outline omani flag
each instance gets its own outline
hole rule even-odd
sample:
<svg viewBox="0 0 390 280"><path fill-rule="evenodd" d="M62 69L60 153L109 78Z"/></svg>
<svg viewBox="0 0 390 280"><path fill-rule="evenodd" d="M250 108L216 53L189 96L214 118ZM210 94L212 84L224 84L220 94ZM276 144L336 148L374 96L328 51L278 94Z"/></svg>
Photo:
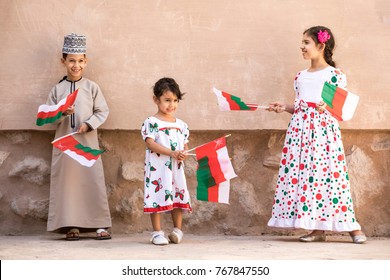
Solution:
<svg viewBox="0 0 390 280"><path fill-rule="evenodd" d="M213 90L216 96L217 96L217 100L219 107L221 111L242 110L248 110L252 111L257 110L258 106L257 104L253 104L245 103L238 97L227 93L223 91L213 88Z"/></svg>
<svg viewBox="0 0 390 280"><path fill-rule="evenodd" d="M205 201L225 203L229 203L229 196L230 184L229 180L235 177L237 177L231 163L226 146L226 137L220 138L205 144L195 149L196 157L198 162L197 175L198 186L197 187L197 199Z"/></svg>
<svg viewBox="0 0 390 280"><path fill-rule="evenodd" d="M99 150L84 146L77 141L72 135L76 133L72 133L65 136L61 137L57 139L52 142L53 146L59 149L82 165L87 167L91 167L97 161L99 157L105 150Z"/></svg>
<svg viewBox="0 0 390 280"><path fill-rule="evenodd" d="M78 91L78 89L73 92L69 94L66 98L62 99L58 104L54 105L50 105L44 104L39 106L37 116L36 125L41 126L48 123L52 123L59 119L68 108L69 107L73 105L76 99Z"/></svg>
<svg viewBox="0 0 390 280"><path fill-rule="evenodd" d="M342 121L347 121L352 119L354 113L357 107L359 100L359 96L358 96L346 90L341 88L330 84L325 82L323 87L322 94L322 98L327 105L326 110L330 112L337 120Z"/></svg>

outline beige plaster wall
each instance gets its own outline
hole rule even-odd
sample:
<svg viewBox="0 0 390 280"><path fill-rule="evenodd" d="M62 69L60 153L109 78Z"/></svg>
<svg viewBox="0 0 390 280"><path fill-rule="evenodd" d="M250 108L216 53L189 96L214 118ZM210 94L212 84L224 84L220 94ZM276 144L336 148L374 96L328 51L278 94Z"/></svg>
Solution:
<svg viewBox="0 0 390 280"><path fill-rule="evenodd" d="M66 73L60 63L60 55L64 35L73 32L85 34L87 38L89 64L85 76L97 82L103 90L112 112L102 128L131 130L138 129L145 118L156 110L151 100L151 88L155 81L163 76L170 76L175 78L187 94L180 106L178 117L183 118L193 130L226 130L285 129L289 116L270 114L264 111L248 112L219 112L211 87L215 86L241 97L244 101L265 104L275 100L293 100L292 82L296 72L307 67L307 62L302 60L299 48L303 30L313 25L327 25L335 32L337 47L334 58L347 75L350 90L360 95L361 101L354 119L341 125L345 129L389 129L390 103L388 76L390 72L390 0L330 0L318 1L296 0L196 0L118 0L106 1L88 0L84 1L72 0L0 0L0 97L1 101L0 120L0 130L27 129L37 129L34 123L38 106L44 103L51 88ZM53 129L49 126L40 129Z"/></svg>

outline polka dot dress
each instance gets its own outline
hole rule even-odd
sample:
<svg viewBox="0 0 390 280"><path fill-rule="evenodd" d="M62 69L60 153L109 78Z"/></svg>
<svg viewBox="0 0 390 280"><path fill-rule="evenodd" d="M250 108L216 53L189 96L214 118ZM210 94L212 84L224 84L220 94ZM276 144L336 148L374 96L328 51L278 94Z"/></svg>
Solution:
<svg viewBox="0 0 390 280"><path fill-rule="evenodd" d="M330 67L316 72L303 71L298 73L294 83L296 92L295 109L287 130L280 165L271 218L267 225L272 227L293 228L299 228L311 230L348 231L359 230L360 226L356 220L354 212L346 163L340 130L337 120L327 112L321 113L315 109L315 104L321 101L322 87L325 81L340 87L346 88L346 77L340 70Z"/></svg>

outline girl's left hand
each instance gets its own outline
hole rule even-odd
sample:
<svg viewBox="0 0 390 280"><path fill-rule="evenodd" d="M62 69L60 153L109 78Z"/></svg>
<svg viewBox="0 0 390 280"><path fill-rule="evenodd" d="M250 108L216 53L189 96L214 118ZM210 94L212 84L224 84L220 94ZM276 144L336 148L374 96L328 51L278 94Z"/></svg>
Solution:
<svg viewBox="0 0 390 280"><path fill-rule="evenodd" d="M182 152L181 150L178 156L178 160L186 160L188 156L188 154L183 150Z"/></svg>
<svg viewBox="0 0 390 280"><path fill-rule="evenodd" d="M183 151L175 150L176 151L171 151L170 153L170 157L171 157L179 161L183 159L184 159L183 156Z"/></svg>

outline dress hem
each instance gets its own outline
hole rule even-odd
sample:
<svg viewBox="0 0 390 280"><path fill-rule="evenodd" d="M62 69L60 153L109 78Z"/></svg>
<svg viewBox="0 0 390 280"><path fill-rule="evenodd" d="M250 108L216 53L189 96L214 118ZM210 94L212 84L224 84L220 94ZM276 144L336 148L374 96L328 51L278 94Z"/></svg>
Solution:
<svg viewBox="0 0 390 280"><path fill-rule="evenodd" d="M361 226L357 222L349 223L343 222L343 223L328 221L309 221L291 220L293 219L285 220L280 220L271 218L267 225L269 227L289 229L296 229L317 230L321 230L341 232L348 232L357 230L361 230Z"/></svg>
<svg viewBox="0 0 390 280"><path fill-rule="evenodd" d="M176 208L178 208L192 212L192 209L190 205L188 204L174 203L173 205L163 206L150 208L145 207L144 209L144 213L157 213L171 211Z"/></svg>

